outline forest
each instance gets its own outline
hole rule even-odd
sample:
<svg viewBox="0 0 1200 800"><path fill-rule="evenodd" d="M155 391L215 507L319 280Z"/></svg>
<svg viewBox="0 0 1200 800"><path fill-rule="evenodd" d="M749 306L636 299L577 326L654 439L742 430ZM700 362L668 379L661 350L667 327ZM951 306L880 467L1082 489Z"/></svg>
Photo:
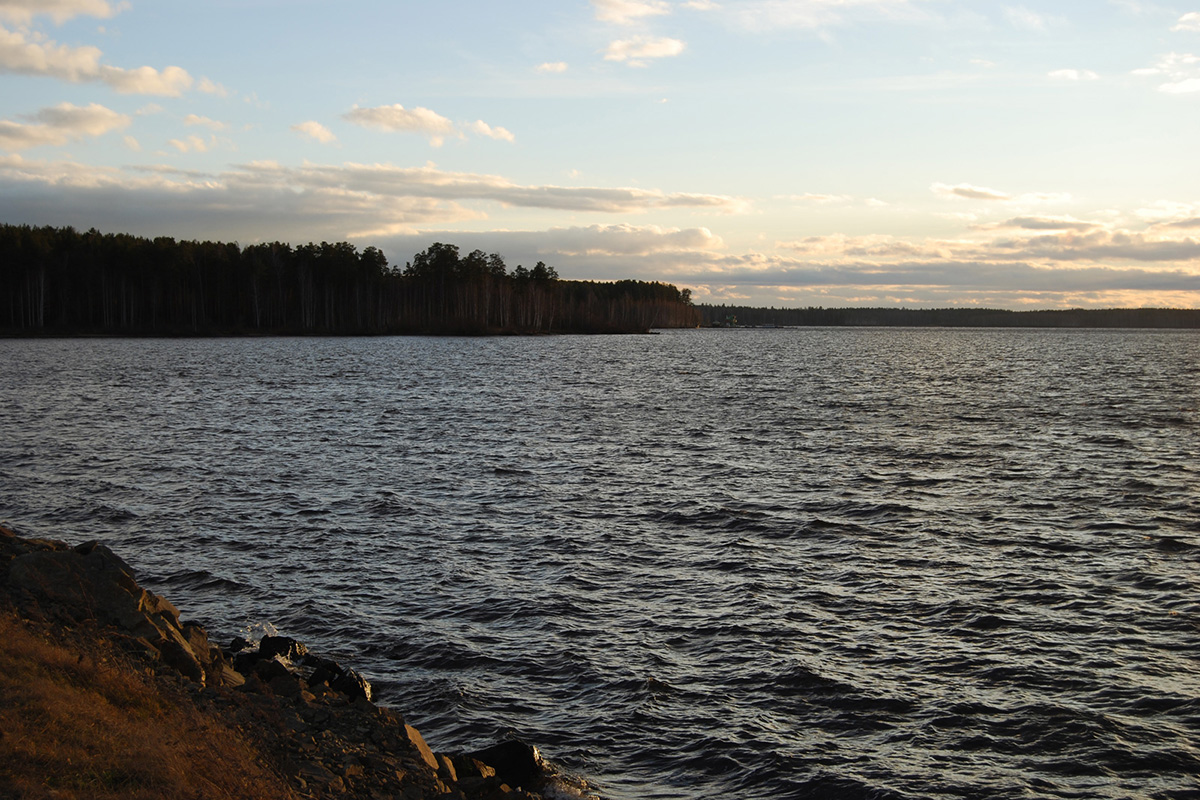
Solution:
<svg viewBox="0 0 1200 800"><path fill-rule="evenodd" d="M976 308L911 309L901 308L764 308L718 305L697 305L704 326L713 327L871 326L888 327L1033 327L1056 328L1200 328L1200 309L1150 308L1076 309L1016 311Z"/></svg>
<svg viewBox="0 0 1200 800"><path fill-rule="evenodd" d="M453 244L435 243L401 268L391 266L379 248L359 249L349 243L292 245L278 242L248 245L141 237L64 228L0 225L0 333L7 335L64 335L447 334L628 333L668 327L696 327L701 319L687 291L665 283L630 280L607 282L563 280L545 263L509 270L502 256L476 250L464 255Z"/></svg>

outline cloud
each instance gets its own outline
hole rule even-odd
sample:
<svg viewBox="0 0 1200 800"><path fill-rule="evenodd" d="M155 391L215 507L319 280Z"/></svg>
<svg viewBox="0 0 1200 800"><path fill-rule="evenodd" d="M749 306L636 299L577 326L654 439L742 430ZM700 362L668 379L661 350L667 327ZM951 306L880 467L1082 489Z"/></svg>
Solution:
<svg viewBox="0 0 1200 800"><path fill-rule="evenodd" d="M216 141L207 141L198 136L191 135L184 139L171 139L167 143L182 153L195 152L207 152Z"/></svg>
<svg viewBox="0 0 1200 800"><path fill-rule="evenodd" d="M1066 193L1047 193L1043 192L1027 193L1016 196L985 187L974 186L969 184L960 184L952 186L941 183L935 183L930 186L932 192L943 199L972 200L991 202L1022 204L1035 204L1066 201L1070 199L1070 195Z"/></svg>
<svg viewBox="0 0 1200 800"><path fill-rule="evenodd" d="M193 80L189 74L180 67L170 66L160 71L148 66L129 70L106 66L101 66L98 77L116 91L125 94L145 94L178 97L192 86Z"/></svg>
<svg viewBox="0 0 1200 800"><path fill-rule="evenodd" d="M62 224L108 225L118 230L155 235L186 227L186 235L253 241L263 238L335 239L391 235L428 224L445 224L485 218L484 211L465 204L627 214L681 208L728 213L744 209L736 198L620 188L518 185L499 176L441 171L435 167L403 168L378 164L305 165L293 168L273 162L252 162L221 173L201 174L170 167L118 170L66 162L30 161L14 156L0 158L0 218L21 221L51 218ZM710 234L662 229L658 238L676 248L716 240ZM627 251L634 236L617 227L605 233L613 241L624 238ZM179 151L190 151L197 142L177 139Z"/></svg>
<svg viewBox="0 0 1200 800"><path fill-rule="evenodd" d="M301 167L286 167L269 162L245 165L235 174L239 182L262 181L286 185L301 189L339 189L393 197L417 196L440 200L479 200L495 202L507 206L609 213L632 213L656 209L689 208L728 213L743 211L744 204L733 198L716 195L675 193L629 188L530 186L517 184L499 176L473 173L446 172L431 166L413 168L349 163L338 166L308 164Z"/></svg>
<svg viewBox="0 0 1200 800"><path fill-rule="evenodd" d="M224 130L228 128L228 124L205 117L194 114L188 114L184 120L185 126L203 126L215 131Z"/></svg>
<svg viewBox="0 0 1200 800"><path fill-rule="evenodd" d="M935 195L948 199L961 199L1008 202L1012 200L1012 196L992 189L964 184L953 186L940 183L934 183L931 188Z"/></svg>
<svg viewBox="0 0 1200 800"><path fill-rule="evenodd" d="M646 17L670 14L670 5L662 0L591 0L597 20L623 25L632 24Z"/></svg>
<svg viewBox="0 0 1200 800"><path fill-rule="evenodd" d="M646 66L649 59L678 56L685 48L685 43L679 40L665 37L648 37L639 36L629 39L612 41L605 52L605 60L624 62L636 67Z"/></svg>
<svg viewBox="0 0 1200 800"><path fill-rule="evenodd" d="M28 24L37 15L48 15L57 23L61 23L76 16L85 15L100 18L109 18L128 6L124 2L115 4L102 0L0 0L0 18L5 18L20 24Z"/></svg>
<svg viewBox="0 0 1200 800"><path fill-rule="evenodd" d="M1160 57L1155 66L1142 68L1133 71L1133 75L1165 78L1166 82L1159 85L1158 90L1170 94L1182 94L1200 91L1200 56L1188 53L1178 53L1172 52Z"/></svg>
<svg viewBox="0 0 1200 800"><path fill-rule="evenodd" d="M130 117L94 103L84 107L63 103L21 118L31 121L27 124L10 121L0 121L0 149L13 152L49 145L58 145L90 137L97 137L109 132L127 127L132 121Z"/></svg>
<svg viewBox="0 0 1200 800"><path fill-rule="evenodd" d="M1187 94L1200 92L1200 77L1194 77L1181 80L1165 84L1159 87L1159 91L1170 94Z"/></svg>
<svg viewBox="0 0 1200 800"><path fill-rule="evenodd" d="M1200 12L1189 12L1182 15L1175 25L1170 29L1175 32L1200 32Z"/></svg>
<svg viewBox="0 0 1200 800"><path fill-rule="evenodd" d="M513 142L515 138L511 132L502 127L496 127L490 126L481 120L477 120L468 127L472 132L485 137L504 141Z"/></svg>
<svg viewBox="0 0 1200 800"><path fill-rule="evenodd" d="M1014 218L1001 222L984 225L974 226L978 230L1018 229L1025 230L1064 230L1083 231L1092 230L1098 227L1099 223L1085 221L1072 218L1023 216Z"/></svg>
<svg viewBox="0 0 1200 800"><path fill-rule="evenodd" d="M558 62L546 62L536 67L537 72L559 74L566 72L568 69L568 63L560 61Z"/></svg>
<svg viewBox="0 0 1200 800"><path fill-rule="evenodd" d="M502 127L492 126L480 120L459 127L447 118L428 109L420 107L408 109L399 104L370 108L362 108L355 106L353 110L343 115L343 119L361 126L396 132L411 132L426 135L433 147L440 147L447 137L466 138L467 131L489 138L511 142L515 138L511 132Z"/></svg>
<svg viewBox="0 0 1200 800"><path fill-rule="evenodd" d="M228 89L220 84L213 81L206 77L202 77L196 85L197 90L203 93L209 94L221 97L228 97L230 93Z"/></svg>
<svg viewBox="0 0 1200 800"><path fill-rule="evenodd" d="M297 132L322 144L328 144L334 142L337 138L328 128L316 121L308 121L292 125L290 129Z"/></svg>
<svg viewBox="0 0 1200 800"><path fill-rule="evenodd" d="M97 81L104 82L119 93L178 96L191 87L194 79L182 68L171 66L160 71L148 66L126 69L100 64L102 53L98 48L87 46L74 48L56 43L38 34L8 30L0 25L0 72L52 77L74 83Z"/></svg>
<svg viewBox="0 0 1200 800"><path fill-rule="evenodd" d="M722 239L703 227L683 229L622 224L618 225L595 225L583 227L553 228L542 237L544 244L551 241L555 251L565 256L570 255L637 257L658 253L687 253L720 249L723 245Z"/></svg>
<svg viewBox="0 0 1200 800"><path fill-rule="evenodd" d="M1099 79L1100 76L1095 72L1090 70L1066 69L1058 69L1048 73L1048 77L1058 80L1075 81L1091 81Z"/></svg>

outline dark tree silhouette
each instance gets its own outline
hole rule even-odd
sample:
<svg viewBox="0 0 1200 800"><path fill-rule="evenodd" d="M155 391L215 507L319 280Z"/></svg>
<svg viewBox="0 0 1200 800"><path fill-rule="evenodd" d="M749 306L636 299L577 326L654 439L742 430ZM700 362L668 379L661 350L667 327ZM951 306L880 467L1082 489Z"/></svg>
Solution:
<svg viewBox="0 0 1200 800"><path fill-rule="evenodd" d="M351 243L310 243L296 247L280 242L252 245L145 238L63 228L0 225L0 331L10 335L88 334L155 335L452 333L457 334L646 331L653 327L697 326L700 318L687 293L668 285L629 281L598 283L559 280L556 270L539 261L531 271L519 266L510 273L502 255L475 250L462 257L457 246L438 242L413 257L403 270L392 269L381 250L369 246L360 253Z"/></svg>

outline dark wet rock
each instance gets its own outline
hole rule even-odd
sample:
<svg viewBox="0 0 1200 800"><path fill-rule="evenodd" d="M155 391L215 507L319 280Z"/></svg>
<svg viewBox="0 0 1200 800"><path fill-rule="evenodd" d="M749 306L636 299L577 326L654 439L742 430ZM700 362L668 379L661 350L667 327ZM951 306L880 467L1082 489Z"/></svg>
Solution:
<svg viewBox="0 0 1200 800"><path fill-rule="evenodd" d="M277 656L290 661L296 660L307 654L308 648L302 643L292 638L281 636L264 636L259 643L258 652L261 658L269 659Z"/></svg>
<svg viewBox="0 0 1200 800"><path fill-rule="evenodd" d="M515 739L511 739L481 750L467 754L467 758L477 760L494 769L496 777L505 783L522 788L535 788L543 782L546 776L545 763L536 747Z"/></svg>
<svg viewBox="0 0 1200 800"><path fill-rule="evenodd" d="M370 683L360 674L353 669L345 668L336 662L328 659L309 655L302 660L304 666L313 668L308 679L309 685L325 684L335 691L354 697L361 697L370 701L373 695Z"/></svg>

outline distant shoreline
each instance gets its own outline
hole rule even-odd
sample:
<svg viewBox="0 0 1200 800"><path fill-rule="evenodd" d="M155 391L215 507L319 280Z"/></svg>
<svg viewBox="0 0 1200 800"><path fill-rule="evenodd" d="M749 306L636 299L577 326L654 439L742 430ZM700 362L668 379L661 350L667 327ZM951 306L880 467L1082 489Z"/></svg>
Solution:
<svg viewBox="0 0 1200 800"><path fill-rule="evenodd" d="M732 306L697 305L704 327L727 328L817 327L1027 328L1096 329L1200 329L1200 309L1139 308L1039 310L1017 311L997 309L954 308L932 309L885 308L764 308Z"/></svg>

